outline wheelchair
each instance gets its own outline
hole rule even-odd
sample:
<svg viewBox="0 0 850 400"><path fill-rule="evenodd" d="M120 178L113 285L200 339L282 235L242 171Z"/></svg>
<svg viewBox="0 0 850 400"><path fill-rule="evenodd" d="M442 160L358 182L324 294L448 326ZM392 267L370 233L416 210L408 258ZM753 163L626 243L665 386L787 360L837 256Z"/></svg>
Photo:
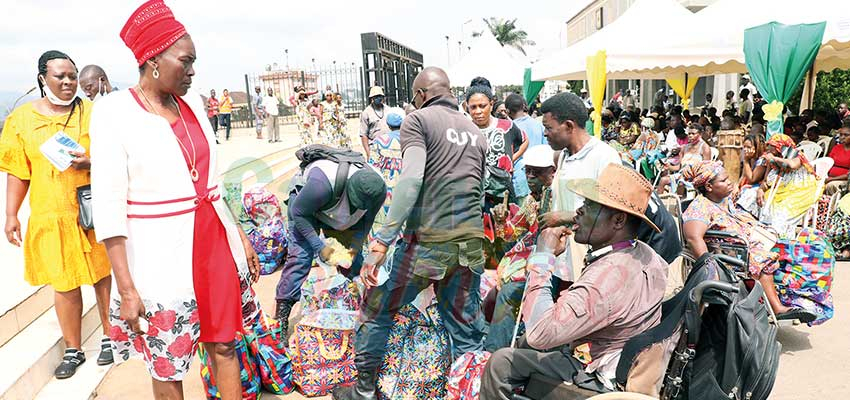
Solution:
<svg viewBox="0 0 850 400"><path fill-rule="evenodd" d="M743 289L737 280L722 269L742 268L741 261L729 256L706 253L695 261L691 272L682 289L673 297L662 303L662 317L659 325L631 339L625 344L616 371L617 392L599 393L533 373L522 393L513 395L513 400L640 400L651 399L674 400L687 398L688 383L690 379L688 366L694 359L696 354L692 345L688 343L688 331L686 327L686 318L699 318L710 304L722 304L730 295ZM633 369L635 365L641 366L643 376L638 379ZM648 359L641 359L647 354L654 354L649 349L654 347L661 350ZM659 397L652 397L645 392L652 392ZM655 363L657 368L646 367ZM635 384L632 379L641 381Z"/></svg>

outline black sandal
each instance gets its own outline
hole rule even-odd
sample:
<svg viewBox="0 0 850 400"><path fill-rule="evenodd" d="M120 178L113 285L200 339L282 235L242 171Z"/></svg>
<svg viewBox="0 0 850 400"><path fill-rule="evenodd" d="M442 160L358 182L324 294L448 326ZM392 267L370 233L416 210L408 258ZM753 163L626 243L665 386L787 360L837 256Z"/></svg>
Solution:
<svg viewBox="0 0 850 400"><path fill-rule="evenodd" d="M57 379L66 379L72 377L75 373L78 367L86 361L84 353L77 349L69 348L65 350L62 362L55 370L54 374Z"/></svg>
<svg viewBox="0 0 850 400"><path fill-rule="evenodd" d="M98 357L97 362L97 366L103 366L113 364L114 360L112 349L111 340L108 338L103 338L101 344L101 351Z"/></svg>
<svg viewBox="0 0 850 400"><path fill-rule="evenodd" d="M798 308L793 308L786 312L776 315L776 320L798 320L802 323L808 323L813 321L817 319L817 315L805 309L797 307Z"/></svg>

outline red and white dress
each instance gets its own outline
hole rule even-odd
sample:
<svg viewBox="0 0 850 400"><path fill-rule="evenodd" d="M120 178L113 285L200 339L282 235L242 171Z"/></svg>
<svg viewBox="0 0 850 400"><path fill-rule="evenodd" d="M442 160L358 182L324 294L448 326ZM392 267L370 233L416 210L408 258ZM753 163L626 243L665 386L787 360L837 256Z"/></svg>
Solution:
<svg viewBox="0 0 850 400"><path fill-rule="evenodd" d="M199 95L177 99L185 124L179 119L171 126L162 118L147 112L135 92L128 90L115 93L98 102L93 111L92 130L92 179L93 207L99 240L119 236L127 237L128 262L133 280L145 306L149 329L145 334L135 335L120 317L120 296L114 283L110 310L111 336L118 363L135 357L144 359L153 378L164 381L181 381L189 367L198 342L230 342L243 325L242 307L252 307L253 299L241 298L239 279L247 280L249 274L239 233L221 199L214 148L209 147L215 140L207 119L197 117L205 114ZM190 173L194 143L195 163L199 179L193 183Z"/></svg>

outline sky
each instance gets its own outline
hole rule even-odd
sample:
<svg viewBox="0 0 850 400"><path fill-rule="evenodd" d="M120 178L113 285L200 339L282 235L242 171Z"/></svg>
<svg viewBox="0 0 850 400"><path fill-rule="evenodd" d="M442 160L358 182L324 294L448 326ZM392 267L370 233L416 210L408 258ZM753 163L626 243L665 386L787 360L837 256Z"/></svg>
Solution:
<svg viewBox="0 0 850 400"><path fill-rule="evenodd" d="M333 0L317 1L255 0L165 0L193 38L197 51L196 72L194 89L204 92L212 88L220 89L244 90L244 74L258 73L271 63L286 64L284 49L289 49L289 65L309 67L314 57L318 66L339 62L362 64L360 33L376 31L423 54L426 65L447 66L446 35L450 37L451 63L458 61L458 40L470 41L471 33L484 29L483 17L517 18L517 24L538 44L530 53L540 56L566 45L566 21L590 0L540 0L527 7L529 3L503 0L462 2L442 0L385 1L373 2ZM37 58L44 51L54 49L68 53L79 66L96 63L105 69L112 82L127 85L137 83L138 73L132 54L119 38L120 28L142 0L28 0L6 2L4 22L0 26L0 54L4 55L4 66L0 75L0 95L21 94L36 84Z"/></svg>

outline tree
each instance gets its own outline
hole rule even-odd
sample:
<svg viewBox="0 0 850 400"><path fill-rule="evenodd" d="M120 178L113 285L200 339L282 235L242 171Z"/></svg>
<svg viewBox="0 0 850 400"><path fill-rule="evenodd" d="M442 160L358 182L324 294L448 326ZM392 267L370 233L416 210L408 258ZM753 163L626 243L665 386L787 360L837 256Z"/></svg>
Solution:
<svg viewBox="0 0 850 400"><path fill-rule="evenodd" d="M483 19L492 34L500 44L502 46L509 46L514 48L526 55L525 46L531 46L536 45L534 41L528 39L528 34L523 30L517 28L516 23L517 19L509 20L492 17L488 19ZM473 33L473 37L481 36L481 32Z"/></svg>

